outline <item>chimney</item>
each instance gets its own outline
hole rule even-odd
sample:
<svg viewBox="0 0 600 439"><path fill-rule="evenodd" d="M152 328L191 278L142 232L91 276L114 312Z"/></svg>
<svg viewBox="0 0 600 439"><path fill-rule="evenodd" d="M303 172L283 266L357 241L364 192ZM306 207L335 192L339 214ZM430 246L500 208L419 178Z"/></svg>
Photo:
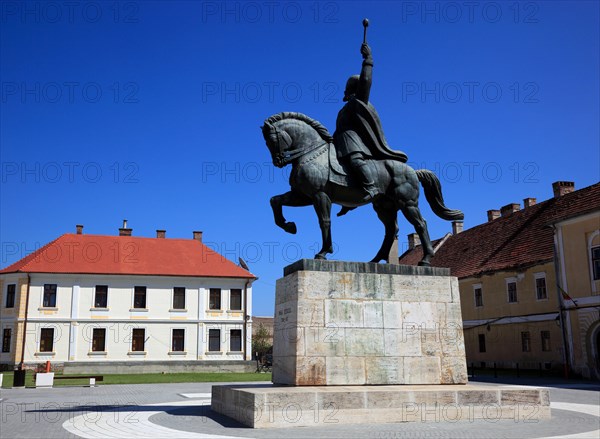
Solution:
<svg viewBox="0 0 600 439"><path fill-rule="evenodd" d="M452 224L452 231L453 235L456 235L462 232L464 228L464 222L462 221L453 221Z"/></svg>
<svg viewBox="0 0 600 439"><path fill-rule="evenodd" d="M119 228L119 236L131 236L132 234L132 230L131 228L127 228L127 221L125 218L123 221L123 227L121 228Z"/></svg>
<svg viewBox="0 0 600 439"><path fill-rule="evenodd" d="M398 264L399 260L398 241L398 236L395 236L392 246L388 255L388 261L386 261L390 264Z"/></svg>
<svg viewBox="0 0 600 439"><path fill-rule="evenodd" d="M157 228L156 233L156 238L160 238L164 239L166 236L166 230L158 230Z"/></svg>
<svg viewBox="0 0 600 439"><path fill-rule="evenodd" d="M558 198L561 196L565 195L574 191L575 189L574 182L566 181L557 181L552 184L553 192L554 194L554 198Z"/></svg>
<svg viewBox="0 0 600 439"><path fill-rule="evenodd" d="M193 231L193 239L198 241L201 242L202 242L202 238L203 232L201 231Z"/></svg>
<svg viewBox="0 0 600 439"><path fill-rule="evenodd" d="M80 235L83 234L83 227L85 226L81 225L76 225L76 234Z"/></svg>
<svg viewBox="0 0 600 439"><path fill-rule="evenodd" d="M490 222L500 217L500 210L488 210L487 212L488 222Z"/></svg>
<svg viewBox="0 0 600 439"><path fill-rule="evenodd" d="M527 208L535 205L537 201L536 198L526 198L523 200L524 204L524 208Z"/></svg>
<svg viewBox="0 0 600 439"><path fill-rule="evenodd" d="M421 244L420 239L417 233L412 233L407 235L408 241L408 249L410 250Z"/></svg>
<svg viewBox="0 0 600 439"><path fill-rule="evenodd" d="M506 205L502 207L501 206L500 212L502 217L506 217L511 215L511 214L516 212L520 210L520 204L518 203L510 203Z"/></svg>

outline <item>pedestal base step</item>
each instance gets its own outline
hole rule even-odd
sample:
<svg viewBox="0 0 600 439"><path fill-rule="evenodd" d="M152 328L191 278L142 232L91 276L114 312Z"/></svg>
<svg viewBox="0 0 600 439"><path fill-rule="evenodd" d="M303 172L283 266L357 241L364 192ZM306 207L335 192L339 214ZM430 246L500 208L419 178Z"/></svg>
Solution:
<svg viewBox="0 0 600 439"><path fill-rule="evenodd" d="M507 419L521 422L550 419L550 403L548 389L526 389L508 386L456 385L349 386L326 386L294 387L266 385L235 385L213 386L211 407L213 411L234 419L250 428L279 428L295 426L323 426L339 424L367 424L409 422L452 422L485 419L492 421Z"/></svg>

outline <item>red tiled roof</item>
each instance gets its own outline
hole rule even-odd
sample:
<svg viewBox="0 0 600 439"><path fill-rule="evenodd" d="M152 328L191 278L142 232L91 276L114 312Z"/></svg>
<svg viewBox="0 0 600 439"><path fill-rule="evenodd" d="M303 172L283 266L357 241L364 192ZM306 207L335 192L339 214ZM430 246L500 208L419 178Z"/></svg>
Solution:
<svg viewBox="0 0 600 439"><path fill-rule="evenodd" d="M76 273L95 274L189 276L255 278L255 276L212 250L197 240L191 239L145 238L140 237L73 234L65 234L15 263L1 270L0 274L17 272L40 273Z"/></svg>
<svg viewBox="0 0 600 439"><path fill-rule="evenodd" d="M477 226L450 237L437 251L431 262L431 266L450 267L452 275L462 278L503 270L515 269L553 260L553 230L548 226L572 217L600 210L600 183L596 184L557 198L553 198L509 215ZM421 245L400 255L399 264L416 265L421 259L423 254Z"/></svg>

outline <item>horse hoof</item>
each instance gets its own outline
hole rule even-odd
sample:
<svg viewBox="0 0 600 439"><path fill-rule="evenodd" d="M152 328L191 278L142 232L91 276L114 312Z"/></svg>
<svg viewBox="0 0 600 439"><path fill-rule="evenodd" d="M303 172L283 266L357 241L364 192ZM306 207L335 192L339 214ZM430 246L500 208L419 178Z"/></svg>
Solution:
<svg viewBox="0 0 600 439"><path fill-rule="evenodd" d="M379 253L370 261L368 262L374 263L378 263L382 261L382 260L386 260L386 257L384 256L382 257Z"/></svg>
<svg viewBox="0 0 600 439"><path fill-rule="evenodd" d="M326 256L321 254L316 254L318 255L315 255L314 259L322 260L326 260Z"/></svg>
<svg viewBox="0 0 600 439"><path fill-rule="evenodd" d="M292 234L296 234L297 232L297 227L295 223L293 222L289 222L284 225L284 230L288 233Z"/></svg>
<svg viewBox="0 0 600 439"><path fill-rule="evenodd" d="M430 262L426 261L420 261L418 264L418 266L429 266L431 265Z"/></svg>

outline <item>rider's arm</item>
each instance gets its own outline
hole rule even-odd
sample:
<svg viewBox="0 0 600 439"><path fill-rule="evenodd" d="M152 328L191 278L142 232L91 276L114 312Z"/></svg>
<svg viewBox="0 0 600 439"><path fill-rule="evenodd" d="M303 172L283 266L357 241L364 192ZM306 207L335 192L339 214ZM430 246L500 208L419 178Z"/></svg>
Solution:
<svg viewBox="0 0 600 439"><path fill-rule="evenodd" d="M361 46L361 52L363 59L362 67L359 80L358 89L356 95L357 98L366 104L369 102L369 98L372 81L372 76L373 60L370 48L366 43Z"/></svg>

